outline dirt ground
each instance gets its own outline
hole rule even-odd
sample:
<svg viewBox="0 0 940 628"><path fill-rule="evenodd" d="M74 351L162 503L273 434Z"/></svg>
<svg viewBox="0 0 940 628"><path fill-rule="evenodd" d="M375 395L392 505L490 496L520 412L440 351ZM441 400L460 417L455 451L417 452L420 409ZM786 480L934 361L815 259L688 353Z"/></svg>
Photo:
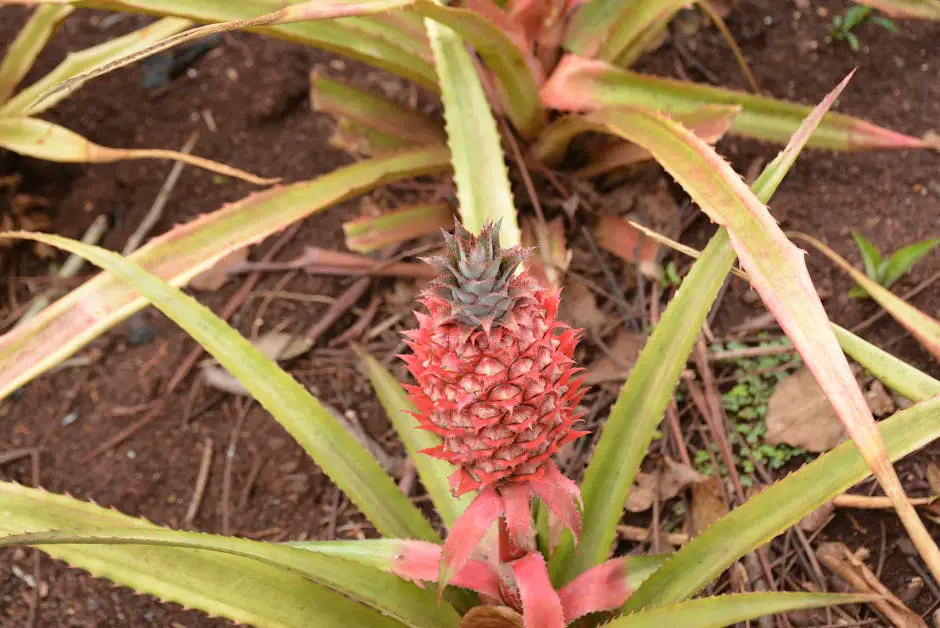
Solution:
<svg viewBox="0 0 940 628"><path fill-rule="evenodd" d="M193 528L266 540L344 538L373 533L304 453L263 410L233 402L232 397L194 386L191 374L143 429L93 458L88 456L145 415L195 343L159 314L147 309L96 341L83 355L97 356L96 362L43 375L0 405L0 450L45 444L36 469L27 458L0 466L1 479L39 485L174 527L182 525L206 445L213 450L207 488ZM242 33L226 37L182 75L156 91L144 89L142 68L132 67L105 76L58 105L47 118L108 146L180 148L194 129L201 131L195 154L288 182L311 178L349 162L351 158L327 144L333 121L309 110L308 71L317 63L390 91L403 88L381 74L308 48ZM940 25L902 21L898 35L867 25L857 30L864 49L856 55L844 44L825 42L831 16L847 3L766 2L744 1L727 22L746 55L763 93L810 103L817 101L854 66L859 70L837 109L916 136L940 124ZM860 260L849 231L858 228L885 252L940 233L940 154L920 152L837 154L816 150L803 155L769 206L784 228L814 234L852 262ZM0 152L0 175L21 174L20 192L46 198L57 233L79 238L98 215L107 214L113 223L102 244L119 250L151 205L171 165L149 160L90 166L54 164ZM227 623L137 595L43 557L40 563L41 596L35 626L213 626ZM326 404L360 423L393 456L400 449L350 350L327 345L356 319L355 311L342 318L309 355L291 363L290 370ZM275 292L336 297L354 280L269 272L232 322L246 335L285 324L287 330L303 330L325 312L326 304L263 296ZM883 580L894 591L903 590L917 573L903 551L903 531L890 513L842 511L820 536L884 554ZM678 63L692 79L743 88L740 72L720 35L706 28L685 40L694 61L679 55L671 42L642 62L642 69L676 76ZM156 231L162 231L245 196L253 186L186 167ZM101 12L75 11L45 50L27 82L43 75L68 53L142 26L143 18L125 17L115 23ZM33 574L32 551L0 551L0 625L25 626L34 596L21 574ZM849 278L814 252L808 264L832 319L850 328L877 311L875 304L848 298ZM288 260L309 244L344 249L341 223L360 212L353 201L307 219L276 259ZM861 335L938 377L940 366L890 318L883 318ZM48 265L24 249L8 257L4 272L10 309L30 295L24 277L42 277ZM735 282L714 321L717 335L762 312ZM734 138L721 141L720 148L740 173L773 157L776 147ZM0 8L0 48L9 43L27 13L19 8ZM924 489L921 463L940 451L931 449L898 466L909 487ZM901 293L940 269L940 254L936 251L898 283ZM219 312L243 281L237 277L217 292L199 294L202 301ZM940 291L933 287L911 301L931 316L940 316ZM702 246L713 228L700 217L684 235L689 245ZM922 613L940 601L928 587L909 603ZM388 355L398 342L388 334L370 345L377 354ZM260 259L276 237L252 249L251 259ZM388 292L397 285L387 280L373 284L373 291ZM236 451L226 471L226 451L233 443ZM219 130L206 128L207 114Z"/></svg>

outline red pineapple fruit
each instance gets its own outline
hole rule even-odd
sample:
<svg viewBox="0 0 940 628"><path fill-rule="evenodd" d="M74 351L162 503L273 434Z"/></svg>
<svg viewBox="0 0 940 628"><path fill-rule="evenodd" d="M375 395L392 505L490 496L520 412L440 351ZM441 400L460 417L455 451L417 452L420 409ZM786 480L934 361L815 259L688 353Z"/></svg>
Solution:
<svg viewBox="0 0 940 628"><path fill-rule="evenodd" d="M420 426L442 437L442 444L425 452L457 466L450 482L455 495L479 488L480 493L450 531L442 555L441 576L444 583L465 564L489 526L499 518L504 539L502 560L513 560L534 547L530 498L537 494L576 536L580 529L580 493L576 485L557 469L550 457L564 444L586 433L571 429L582 417L574 411L584 391L572 356L580 334L557 320L559 294L544 287L524 270L517 273L525 254L520 248L500 249L498 223L485 225L477 238L458 224L453 235L445 234L448 251L444 256L427 260L441 273L420 296L428 314L416 313L420 327L405 334L413 354L402 356L418 385L408 387Z"/></svg>

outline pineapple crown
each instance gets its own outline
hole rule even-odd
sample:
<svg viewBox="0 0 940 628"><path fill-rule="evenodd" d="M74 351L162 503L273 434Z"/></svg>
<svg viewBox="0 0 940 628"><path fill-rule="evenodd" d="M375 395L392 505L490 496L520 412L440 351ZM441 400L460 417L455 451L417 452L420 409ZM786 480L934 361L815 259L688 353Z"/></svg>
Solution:
<svg viewBox="0 0 940 628"><path fill-rule="evenodd" d="M512 325L506 316L520 301L531 298L531 286L513 281L517 270L527 254L521 247L501 248L499 244L499 232L501 221L485 223L479 235L475 236L465 229L459 222L455 221L455 232L443 234L448 251L445 255L426 259L441 275L430 284L432 291L451 307L450 317L461 323L473 327L481 326L485 329L505 324Z"/></svg>

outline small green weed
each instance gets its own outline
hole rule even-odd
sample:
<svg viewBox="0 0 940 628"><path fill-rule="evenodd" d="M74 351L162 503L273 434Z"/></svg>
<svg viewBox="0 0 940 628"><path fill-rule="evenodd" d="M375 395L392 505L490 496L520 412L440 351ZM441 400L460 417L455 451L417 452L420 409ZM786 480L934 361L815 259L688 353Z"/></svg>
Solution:
<svg viewBox="0 0 940 628"><path fill-rule="evenodd" d="M868 6L854 5L842 15L833 16L830 32L830 36L833 41L845 41L854 53L860 50L860 43L853 29L862 24L867 23L875 24L893 33L897 33L898 29L894 22L887 18L880 16L871 16L872 8Z"/></svg>
<svg viewBox="0 0 940 628"><path fill-rule="evenodd" d="M779 469L794 457L806 455L804 450L786 445L770 445L763 441L767 430L766 417L770 398L778 383L789 375L788 371L778 368L788 364L799 365L798 354L784 354L734 360L736 380L732 388L722 394L722 402L733 429L740 438L732 439L733 457L743 485L752 485L755 461L771 469ZM701 473L711 475L715 473L712 457L706 449L696 452L694 462ZM747 345L731 342L724 345L714 345L715 351L744 349ZM758 346L789 346L791 342L786 338L763 341ZM714 443L707 443L714 457L718 458L717 447ZM720 462L718 472L725 476L727 470Z"/></svg>
<svg viewBox="0 0 940 628"><path fill-rule="evenodd" d="M859 249L863 262L866 275L884 288L889 288L906 273L921 259L940 243L940 238L930 239L906 246L894 252L890 257L883 259L879 250L868 240L858 232L853 231L853 236ZM858 298L866 298L869 294L859 286L854 286L850 292L850 296Z"/></svg>
<svg viewBox="0 0 940 628"><path fill-rule="evenodd" d="M669 287L671 286L678 287L682 284L682 279L677 270L676 264L674 260L670 260L664 267L660 278L660 282L663 287Z"/></svg>

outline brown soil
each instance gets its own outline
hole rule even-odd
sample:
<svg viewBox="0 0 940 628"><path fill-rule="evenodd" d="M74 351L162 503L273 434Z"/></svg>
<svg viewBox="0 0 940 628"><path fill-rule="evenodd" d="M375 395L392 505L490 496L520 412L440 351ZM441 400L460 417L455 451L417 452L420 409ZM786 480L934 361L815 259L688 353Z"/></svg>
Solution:
<svg viewBox="0 0 940 628"><path fill-rule="evenodd" d="M43 375L0 406L0 449L33 445L47 437L39 468L39 483L49 491L64 492L171 526L179 526L192 495L204 443L211 441L214 453L208 487L194 526L204 531L221 532L224 459L238 411L231 399L202 390L190 401L190 377L160 416L138 434L84 465L78 460L142 416L114 411L152 401L195 344L162 316L148 309L94 343L102 356L96 364ZM103 145L179 148L195 127L202 132L195 153L288 182L313 177L350 161L346 155L326 145L332 121L311 112L307 101L308 71L318 62L386 87L398 85L377 73L301 46L240 34L229 37L156 96L143 89L141 68L133 67L104 77L59 105L48 117ZM940 121L940 55L930 45L940 39L940 26L904 22L897 36L866 25L857 31L867 49L856 56L845 46L824 43L830 18L817 15L817 6L840 11L840 3L815 3L796 18L794 3L745 3L728 21L765 93L814 103L856 64L860 69L838 109L917 135ZM786 228L817 235L850 260L858 260L848 229L858 228L887 251L940 232L940 158L935 154L903 152L844 155L815 152L804 156L774 198L771 210ZM231 471L230 533L264 539L354 537L360 530L333 486L268 414L253 406L243 423ZM4 153L0 155L0 174L21 173L23 192L49 198L57 232L77 238L101 212L116 221L102 244L119 250L152 203L170 167L165 162L141 161L88 167L47 163ZM225 623L112 586L44 557L39 580L49 587L39 605L35 626L211 626ZM349 353L320 349L290 367L324 402L341 412L354 412L374 438L396 451L386 434L388 425ZM844 513L824 531L825 536L878 552L884 524L886 547L885 583L897 591L915 574L896 544L904 536L893 515L862 512L852 514L863 534ZM186 167L159 226L160 231L246 195L253 187ZM141 23L132 16L104 28L102 13L80 11L70 18L42 55L29 81L49 70L67 53L130 30ZM29 551L0 552L0 623L25 626L33 591L10 568L32 573ZM809 264L833 319L851 326L876 311L874 305L845 298L851 282L814 253ZM303 330L323 312L326 307L273 299L258 321L259 299L252 300L233 321L244 334L286 323L289 330ZM277 259L287 260L308 244L342 248L341 222L357 211L352 204L311 217ZM708 29L694 36L696 59L723 85L743 85L733 60L720 38ZM937 376L940 367L892 321L884 318L863 335ZM351 281L295 274L285 283L280 272L265 278L259 289L337 296ZM760 313L737 284L726 298L715 326L719 332ZM775 148L732 138L720 146L742 172L757 158L769 159ZM24 251L6 271L12 276L42 276L46 267ZM29 459L0 467L0 479L35 482ZM902 291L939 269L940 253L934 253L901 282ZM0 23L0 45L10 40L27 13L7 8ZM675 74L673 46L666 46L644 63L663 74ZM223 290L199 297L218 312L241 282L233 279ZM940 292L933 288L913 301L931 315L940 315ZM712 229L700 218L688 241L701 246ZM923 611L936 601L927 590L912 605ZM905 478L919 480L918 462L901 466ZM258 464L260 468L244 503L238 498ZM219 130L208 132L201 112L209 111ZM153 340L139 345L129 341L149 329ZM260 258L270 241L252 250L252 259ZM343 330L354 318L350 313L335 329ZM28 298L22 283L16 298Z"/></svg>

